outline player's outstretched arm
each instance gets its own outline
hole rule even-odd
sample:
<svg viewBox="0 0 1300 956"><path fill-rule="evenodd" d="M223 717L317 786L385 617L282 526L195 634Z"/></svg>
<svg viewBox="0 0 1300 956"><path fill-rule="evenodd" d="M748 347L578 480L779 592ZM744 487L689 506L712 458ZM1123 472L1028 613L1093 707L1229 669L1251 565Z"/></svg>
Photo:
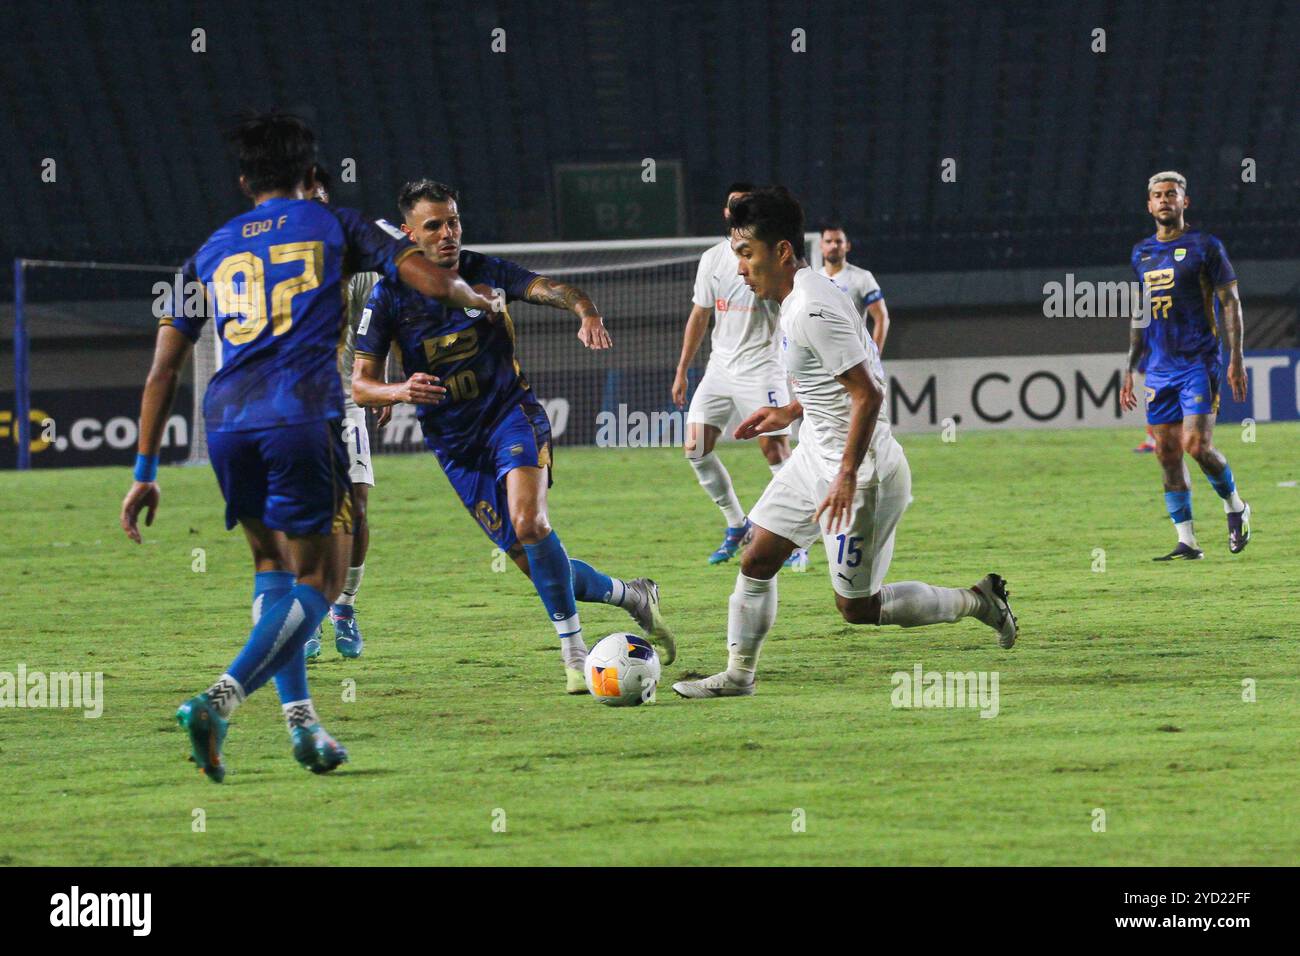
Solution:
<svg viewBox="0 0 1300 956"><path fill-rule="evenodd" d="M813 520L819 520L824 511L828 516L826 528L832 533L838 532L841 524L847 525L851 518L858 470L870 445L884 396L882 391L868 371L866 363L861 363L835 377L848 393L851 401L848 435L839 471L831 484L826 497L817 510Z"/></svg>
<svg viewBox="0 0 1300 956"><path fill-rule="evenodd" d="M365 407L384 407L403 402L413 404L433 405L441 401L447 392L435 376L422 372L416 372L403 382L385 383L383 370L384 360L379 357L357 353L353 367L352 379L353 399L359 405Z"/></svg>
<svg viewBox="0 0 1300 956"><path fill-rule="evenodd" d="M577 336L585 346L591 349L606 349L612 347L612 341L604 325L603 317L590 298L580 288L540 275L529 286L524 296L526 302L573 311L582 322Z"/></svg>
<svg viewBox="0 0 1300 956"><path fill-rule="evenodd" d="M169 324L159 327L153 361L143 390L139 426L138 453L134 481L121 506L120 525L131 540L141 543L141 536L138 527L138 516L141 510L146 510L146 526L151 525L160 501L160 491L156 478L158 457L163 431L174 400L181 372L192 350L192 344L186 336Z"/></svg>
<svg viewBox="0 0 1300 956"><path fill-rule="evenodd" d="M1224 322L1224 333L1229 352L1228 380L1235 402L1245 402L1248 383L1244 365L1244 318L1237 283L1234 281L1216 290L1216 295L1221 306Z"/></svg>
<svg viewBox="0 0 1300 956"><path fill-rule="evenodd" d="M398 267L399 276L404 283L422 294L433 298L446 305L463 309L479 309L486 312L500 311L500 306L495 300L476 291L460 277L432 263L422 255L406 255Z"/></svg>
<svg viewBox="0 0 1300 956"><path fill-rule="evenodd" d="M685 329L682 349L672 387L672 398L678 409L685 406L688 387L688 373L706 333L712 309L693 304Z"/></svg>

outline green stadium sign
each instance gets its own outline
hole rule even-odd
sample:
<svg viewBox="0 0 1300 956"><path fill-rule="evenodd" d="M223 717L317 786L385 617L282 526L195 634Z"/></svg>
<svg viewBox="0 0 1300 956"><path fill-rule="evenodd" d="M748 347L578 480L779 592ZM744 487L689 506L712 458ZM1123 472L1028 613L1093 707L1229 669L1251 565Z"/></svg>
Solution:
<svg viewBox="0 0 1300 956"><path fill-rule="evenodd" d="M640 162L566 164L555 167L555 190L560 238L566 240L589 240L668 237L684 235L683 175L680 162L675 160L647 160Z"/></svg>

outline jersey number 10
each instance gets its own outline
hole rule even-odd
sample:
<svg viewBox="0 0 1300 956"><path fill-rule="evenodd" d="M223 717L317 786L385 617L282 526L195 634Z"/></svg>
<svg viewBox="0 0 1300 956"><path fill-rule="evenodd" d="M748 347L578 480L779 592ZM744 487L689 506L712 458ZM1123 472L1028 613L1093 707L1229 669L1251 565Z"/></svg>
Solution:
<svg viewBox="0 0 1300 956"><path fill-rule="evenodd" d="M246 251L226 257L215 270L212 281L218 309L222 315L243 317L225 322L222 334L230 344L238 346L254 340L268 324L267 300L265 292L265 267L261 258L252 252ZM273 336L283 335L292 326L292 300L297 294L317 288L321 284L323 267L323 241L273 244L267 250L272 265L299 261L304 264L301 274L277 282L272 288L269 318ZM234 277L243 276L242 289L236 292Z"/></svg>

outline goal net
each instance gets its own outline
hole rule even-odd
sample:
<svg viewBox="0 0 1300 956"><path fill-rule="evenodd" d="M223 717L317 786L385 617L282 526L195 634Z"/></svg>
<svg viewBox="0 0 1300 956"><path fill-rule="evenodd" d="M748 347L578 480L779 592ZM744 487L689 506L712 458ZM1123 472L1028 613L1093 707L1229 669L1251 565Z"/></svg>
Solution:
<svg viewBox="0 0 1300 956"><path fill-rule="evenodd" d="M510 310L518 336L517 349L523 372L550 417L555 444L598 444L611 434L637 433L639 441L649 445L681 443L685 429L685 411L674 408L670 394L700 255L722 236L694 238L472 246L477 251L517 262L530 270L578 286L589 295L601 311L615 347L605 351L589 351L577 340L578 320L571 313L523 302L511 303ZM203 392L217 365L220 353L214 331L205 328L205 336L195 348L191 462L205 461L207 452L201 407ZM424 448L413 405L396 405L391 422L375 434L370 445L375 453L406 452ZM691 391L703 373L709 350L707 336L688 377ZM805 236L809 261L817 268L821 264L816 232Z"/></svg>

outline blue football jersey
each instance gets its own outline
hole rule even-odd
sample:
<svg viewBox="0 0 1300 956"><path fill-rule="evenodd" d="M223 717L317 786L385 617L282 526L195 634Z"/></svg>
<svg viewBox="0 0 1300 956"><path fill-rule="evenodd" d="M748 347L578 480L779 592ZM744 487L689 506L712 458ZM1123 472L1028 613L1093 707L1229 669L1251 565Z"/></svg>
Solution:
<svg viewBox="0 0 1300 956"><path fill-rule="evenodd" d="M221 362L208 387L204 401L206 428L211 432L251 430L340 418L343 414L343 394L337 369L337 352L344 327L344 277L359 271L378 271L397 283L397 264L419 248L405 238L396 238L352 209L333 208L311 200L270 199L221 226L183 267L186 284L196 280L207 287L205 315L186 316L183 302L173 303L172 316L161 319L196 342L207 317L214 318L221 346Z"/></svg>
<svg viewBox="0 0 1300 956"><path fill-rule="evenodd" d="M356 355L384 359L395 341L406 377L419 371L435 375L449 391L438 405L416 405L416 414L430 447L456 457L476 449L483 435L522 400L532 398L515 354L515 333L509 316L448 307L388 277L375 285L357 328ZM459 259L459 276L470 285L482 284L505 290L507 301L521 299L538 275L514 263L463 249Z"/></svg>
<svg viewBox="0 0 1300 956"><path fill-rule="evenodd" d="M1196 230L1191 230L1176 238L1162 242L1151 236L1134 246L1131 257L1132 266L1145 295L1149 293L1151 320L1144 331L1146 368L1150 369L1175 367L1201 363L1219 353L1217 318L1220 306L1214 291L1237 280L1222 243L1212 235Z"/></svg>

